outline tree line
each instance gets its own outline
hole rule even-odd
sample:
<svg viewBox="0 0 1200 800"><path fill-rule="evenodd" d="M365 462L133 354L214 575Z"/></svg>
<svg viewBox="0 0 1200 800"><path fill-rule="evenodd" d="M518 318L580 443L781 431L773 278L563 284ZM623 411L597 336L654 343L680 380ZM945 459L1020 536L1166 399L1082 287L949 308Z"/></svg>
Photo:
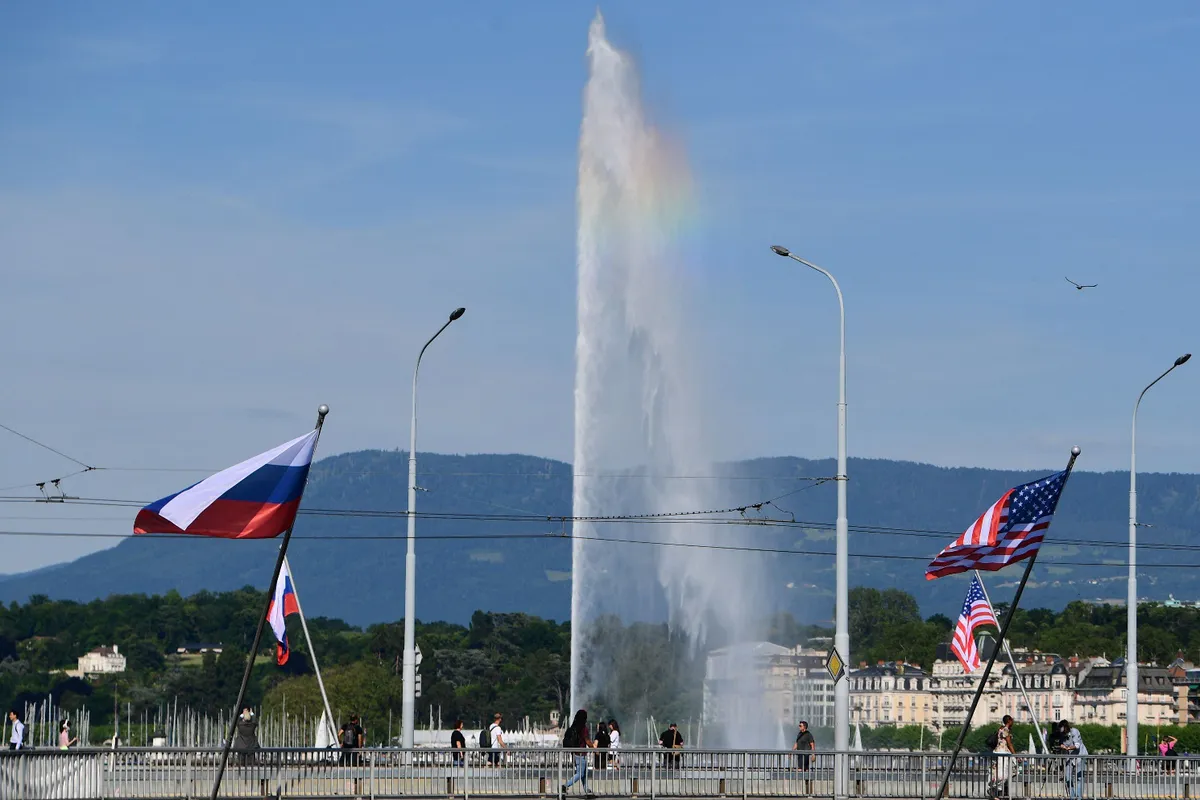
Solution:
<svg viewBox="0 0 1200 800"><path fill-rule="evenodd" d="M0 701L15 707L50 696L66 710L89 708L97 730L110 720L115 699L126 710L153 715L170 703L216 716L234 699L265 595L252 587L230 592L120 596L84 603L35 596L25 603L0 606ZM418 719L449 722L462 717L472 729L498 711L510 720L546 721L552 711L568 714L570 675L570 625L525 614L476 612L467 625L443 622L417 623L416 640L423 653ZM740 632L717 634L705 643L693 643L659 623L626 623L611 617L594 622L594 650L605 655L591 667L606 677L589 711L628 720L637 715L684 720L701 716L705 652L741 637L759 638L789 647L833 633L828 628L799 624L788 614L762 620ZM400 713L404 624L384 623L363 628L320 616L308 620L335 716L356 713L376 722ZM850 595L850 629L853 661L902 660L931 667L937 645L948 640L954 622L939 614L923 620L915 599L903 591L857 588ZM1058 612L1042 609L1018 612L1010 633L1014 644L1068 656L1124 653L1124 609L1074 602ZM248 695L251 705L319 716L321 706L304 639L294 616L288 622L293 652L286 667L275 666L269 631L252 676ZM1200 610L1147 604L1139 609L1141 658L1167 664L1179 652L1196 653L1200 645ZM63 676L92 647L116 643L129 660L126 673L85 680ZM188 642L221 642L223 653L180 657L175 649ZM372 725L378 738L387 725Z"/></svg>
<svg viewBox="0 0 1200 800"><path fill-rule="evenodd" d="M922 619L916 600L902 590L855 587L849 595L849 631L854 662L901 661L931 667L939 644L949 641L955 622L941 613ZM1125 607L1074 601L1058 612L1047 609L1018 609L1007 636L1013 646L1069 657L1105 656L1111 659L1126 654L1127 617ZM1200 609L1168 606L1157 603L1141 603L1138 608L1138 661L1169 665L1179 654L1200 661ZM1008 604L996 603L996 614L1002 621Z"/></svg>

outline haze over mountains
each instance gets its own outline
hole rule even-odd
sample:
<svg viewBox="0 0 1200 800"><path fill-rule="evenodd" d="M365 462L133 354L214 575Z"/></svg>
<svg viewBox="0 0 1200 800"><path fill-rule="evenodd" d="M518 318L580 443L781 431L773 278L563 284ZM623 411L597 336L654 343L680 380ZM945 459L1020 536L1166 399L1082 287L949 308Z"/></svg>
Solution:
<svg viewBox="0 0 1200 800"><path fill-rule="evenodd" d="M418 618L466 622L475 610L522 611L561 621L570 615L571 527L545 518L571 515L571 465L528 455L420 455L419 507L418 538ZM288 556L307 614L340 617L357 625L403 617L405 519L407 456L405 452L361 451L324 458L315 465ZM966 586L959 578L925 581L924 564L1009 487L1061 468L1022 472L932 466L908 462L850 459L851 586L899 587L917 596L923 614L956 615ZM802 621L825 622L832 616L834 483L813 486L802 478L832 475L833 461L780 457L719 465L713 472L711 509L778 500L746 515L808 524L723 526L718 540L730 546L779 550L769 555L762 577L779 611L789 611ZM250 585L265 590L277 542L181 538L134 538L72 562L0 578L0 601L22 601L35 594L86 601L112 594L217 591ZM1119 601L1125 597L1128 473L1075 473L1067 486L1023 606L1059 608L1072 600ZM1200 476L1188 474L1139 475L1139 519L1152 526L1140 531L1140 594L1153 600L1200 598ZM995 601L1008 600L1021 568L1011 568L990 579ZM649 544L615 543L635 564ZM655 539L655 525L639 525L634 533L639 540ZM643 617L665 619L665 606L649 603ZM652 480L635 472L627 480Z"/></svg>

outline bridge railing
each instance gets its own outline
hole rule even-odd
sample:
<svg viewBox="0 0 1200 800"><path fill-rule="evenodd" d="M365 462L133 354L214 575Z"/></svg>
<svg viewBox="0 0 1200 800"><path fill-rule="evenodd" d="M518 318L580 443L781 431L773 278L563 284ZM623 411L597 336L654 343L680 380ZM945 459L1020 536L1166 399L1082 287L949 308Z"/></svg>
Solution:
<svg viewBox="0 0 1200 800"><path fill-rule="evenodd" d="M602 797L656 798L833 798L837 769L844 769L846 797L865 800L933 800L949 760L948 754L900 752L811 753L767 751L664 750L656 749L567 751L559 749L450 750L446 749L367 749L363 750L271 749L231 754L220 791L224 798L558 798L569 781L566 797L582 797L586 790ZM178 800L209 797L220 757L220 749L126 748L115 750L61 750L0 751L0 800L92 800L97 799ZM946 797L980 799L1002 796L1040 800L1069 797L1110 800L1189 800L1200 797L1200 759L1110 756L959 755ZM586 780L575 780L581 760L586 766Z"/></svg>

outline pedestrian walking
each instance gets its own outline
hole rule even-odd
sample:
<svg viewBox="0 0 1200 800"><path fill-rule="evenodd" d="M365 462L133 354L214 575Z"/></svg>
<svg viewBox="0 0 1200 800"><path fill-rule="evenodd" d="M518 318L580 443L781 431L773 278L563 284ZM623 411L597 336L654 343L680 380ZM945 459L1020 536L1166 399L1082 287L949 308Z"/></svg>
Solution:
<svg viewBox="0 0 1200 800"><path fill-rule="evenodd" d="M577 782L581 782L584 790L585 796L589 798L594 797L587 783L588 756L584 750L595 747L595 743L591 741L587 721L587 713L585 709L578 709L571 725L567 730L563 740L563 748L571 751L575 766L575 774L560 788L560 797L565 796L569 788Z"/></svg>
<svg viewBox="0 0 1200 800"><path fill-rule="evenodd" d="M466 744L463 728L464 723L462 719L455 720L454 728L450 740L450 744L452 751L452 758L454 766L462 766L464 763L464 759Z"/></svg>
<svg viewBox="0 0 1200 800"><path fill-rule="evenodd" d="M78 739L71 736L69 720L64 718L60 723L59 746L60 750L67 750L73 745L77 743Z"/></svg>
<svg viewBox="0 0 1200 800"><path fill-rule="evenodd" d="M801 720L798 725L798 734L796 740L793 745L792 750L799 751L799 770L806 771L810 769L810 761L811 755L815 749L815 738L809 730L807 721Z"/></svg>
<svg viewBox="0 0 1200 800"><path fill-rule="evenodd" d="M502 726L502 715L499 713L495 713L493 723L488 727L489 749L488 757L490 765L494 767L501 764L502 755L501 750L507 748L507 744L504 739L504 732Z"/></svg>
<svg viewBox="0 0 1200 800"><path fill-rule="evenodd" d="M1015 752L1012 739L1012 728L1014 721L1011 715L1004 715L1000 726L989 740L994 756L992 770L992 782L989 788L989 796L993 798L1009 798L1009 783L1012 771L1012 757Z"/></svg>
<svg viewBox="0 0 1200 800"><path fill-rule="evenodd" d="M20 750L24 748L24 740L25 726L15 710L10 710L8 716L12 725L9 746L10 751Z"/></svg>

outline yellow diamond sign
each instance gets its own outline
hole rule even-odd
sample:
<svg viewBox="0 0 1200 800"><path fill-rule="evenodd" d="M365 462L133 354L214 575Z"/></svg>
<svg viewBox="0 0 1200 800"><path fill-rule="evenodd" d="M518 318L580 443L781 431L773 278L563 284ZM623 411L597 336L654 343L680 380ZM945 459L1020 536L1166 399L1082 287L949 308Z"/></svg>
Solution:
<svg viewBox="0 0 1200 800"><path fill-rule="evenodd" d="M833 680L835 684L843 677L845 673L844 664L842 659L835 648L830 651L825 663L825 667Z"/></svg>

